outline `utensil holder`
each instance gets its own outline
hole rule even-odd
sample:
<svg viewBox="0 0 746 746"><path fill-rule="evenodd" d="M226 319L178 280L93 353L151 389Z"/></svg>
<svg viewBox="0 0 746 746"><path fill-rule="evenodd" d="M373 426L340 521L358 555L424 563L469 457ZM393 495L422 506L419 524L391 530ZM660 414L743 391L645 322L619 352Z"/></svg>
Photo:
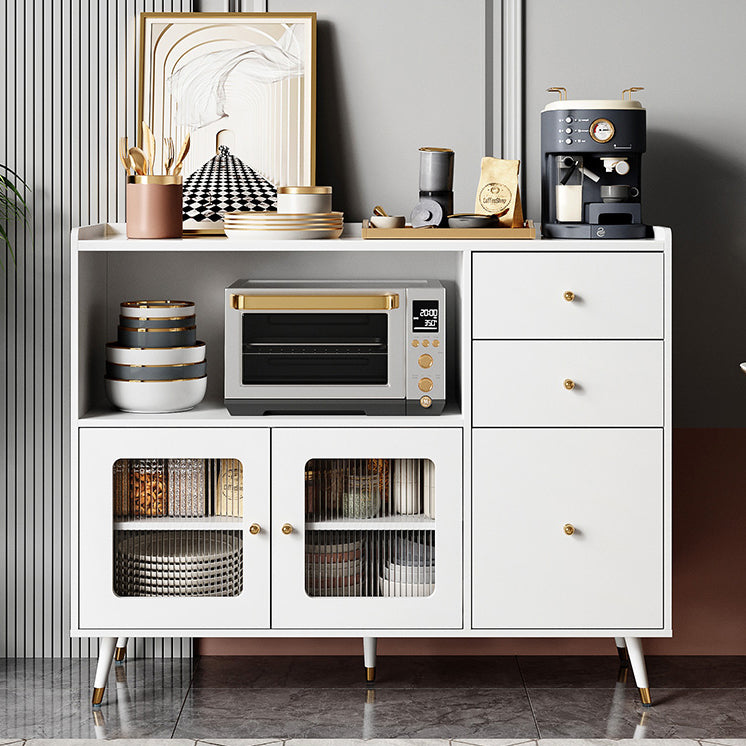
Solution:
<svg viewBox="0 0 746 746"><path fill-rule="evenodd" d="M182 175L135 175L127 177L126 212L127 238L141 239L181 238L183 234L182 202L183 198Z"/></svg>

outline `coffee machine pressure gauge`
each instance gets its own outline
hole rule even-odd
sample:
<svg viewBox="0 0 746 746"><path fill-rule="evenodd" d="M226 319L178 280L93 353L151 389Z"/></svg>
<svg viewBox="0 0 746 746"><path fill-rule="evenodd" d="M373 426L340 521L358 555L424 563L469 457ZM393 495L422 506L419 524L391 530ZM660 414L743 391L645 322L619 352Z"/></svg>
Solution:
<svg viewBox="0 0 746 746"><path fill-rule="evenodd" d="M590 125L590 134L593 140L600 143L604 143L608 142L613 138L615 131L614 125L607 118L598 118Z"/></svg>

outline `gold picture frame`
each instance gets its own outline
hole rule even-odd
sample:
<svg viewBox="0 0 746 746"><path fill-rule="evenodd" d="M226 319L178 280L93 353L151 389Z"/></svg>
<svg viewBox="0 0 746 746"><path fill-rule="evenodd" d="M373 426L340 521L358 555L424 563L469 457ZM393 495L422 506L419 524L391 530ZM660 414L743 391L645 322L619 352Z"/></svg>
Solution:
<svg viewBox="0 0 746 746"><path fill-rule="evenodd" d="M316 13L159 13L141 12L138 76L138 142L143 145L142 121L148 124L155 138L154 173L164 173L164 138L172 138L177 153L188 131L191 146L183 164L185 233L222 233L221 211L273 210L278 186L311 186L315 184L316 134Z"/></svg>

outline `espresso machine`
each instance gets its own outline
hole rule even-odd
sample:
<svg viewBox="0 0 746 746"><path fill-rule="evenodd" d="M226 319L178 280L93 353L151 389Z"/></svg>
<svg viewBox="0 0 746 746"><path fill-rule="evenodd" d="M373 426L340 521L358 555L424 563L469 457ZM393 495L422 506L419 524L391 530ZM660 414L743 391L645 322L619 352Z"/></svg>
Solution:
<svg viewBox="0 0 746 746"><path fill-rule="evenodd" d="M652 227L642 223L641 200L643 192L641 182L641 162L646 144L646 113L640 102L632 99L632 94L643 88L635 87L624 90L620 100L567 100L566 89L559 87L547 89L559 93L560 99L547 104L541 114L542 172L542 233L545 238L625 239L653 237Z"/></svg>

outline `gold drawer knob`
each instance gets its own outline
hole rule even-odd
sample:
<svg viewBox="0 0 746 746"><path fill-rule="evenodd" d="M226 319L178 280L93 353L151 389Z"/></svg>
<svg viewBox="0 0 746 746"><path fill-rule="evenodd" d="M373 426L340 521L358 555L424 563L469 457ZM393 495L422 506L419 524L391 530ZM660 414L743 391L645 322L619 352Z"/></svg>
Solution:
<svg viewBox="0 0 746 746"><path fill-rule="evenodd" d="M573 302L575 299L575 293L569 290L564 292L563 297L565 301L569 302Z"/></svg>
<svg viewBox="0 0 746 746"><path fill-rule="evenodd" d="M255 535L259 534L261 530L261 526L257 523L252 523L249 528L249 530L250 534Z"/></svg>
<svg viewBox="0 0 746 746"><path fill-rule="evenodd" d="M565 389L568 390L573 390L576 386L575 382L571 379L565 379L563 383Z"/></svg>
<svg viewBox="0 0 746 746"><path fill-rule="evenodd" d="M292 533L294 529L292 525L288 523L286 523L282 525L281 530L283 534L288 535Z"/></svg>
<svg viewBox="0 0 746 746"><path fill-rule="evenodd" d="M569 536L573 535L574 534L576 529L575 528L572 524L566 523L563 527L564 533Z"/></svg>

